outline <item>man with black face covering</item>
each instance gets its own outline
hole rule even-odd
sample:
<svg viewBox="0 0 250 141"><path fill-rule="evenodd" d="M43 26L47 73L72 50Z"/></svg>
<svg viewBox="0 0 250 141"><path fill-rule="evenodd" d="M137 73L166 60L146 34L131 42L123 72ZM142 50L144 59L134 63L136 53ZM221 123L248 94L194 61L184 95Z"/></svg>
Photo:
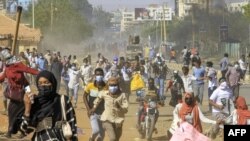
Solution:
<svg viewBox="0 0 250 141"><path fill-rule="evenodd" d="M182 102L182 93L186 93L185 92L184 84L182 79L179 75L177 70L175 70L173 74L174 74L173 79L170 80L168 84L167 90L168 92L168 89L171 89L171 99L169 103L169 105L175 107L178 103Z"/></svg>
<svg viewBox="0 0 250 141"><path fill-rule="evenodd" d="M104 81L104 72L102 68L96 68L94 72L95 76L94 77L94 81L93 83L89 83L85 88L83 98L84 103L86 107L88 114L89 119L90 117L90 121L92 129L92 135L89 141L95 141L95 140L99 141L103 141L104 137L104 133L103 128L101 124L100 117L104 110L104 101L100 102L99 106L97 106L95 112L91 112L92 107L93 109L95 99L99 96L99 93L103 90L107 90L106 85Z"/></svg>

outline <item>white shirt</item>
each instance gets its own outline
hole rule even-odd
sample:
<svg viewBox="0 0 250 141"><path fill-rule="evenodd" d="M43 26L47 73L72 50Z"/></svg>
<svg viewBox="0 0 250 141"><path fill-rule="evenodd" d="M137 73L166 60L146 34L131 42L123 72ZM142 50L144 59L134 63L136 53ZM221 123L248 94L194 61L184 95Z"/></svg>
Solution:
<svg viewBox="0 0 250 141"><path fill-rule="evenodd" d="M29 59L30 64L31 68L36 68L36 58L31 56Z"/></svg>
<svg viewBox="0 0 250 141"><path fill-rule="evenodd" d="M216 74L217 74L216 70L213 68L208 68L208 72L207 76L211 77L211 80L208 81L208 88L217 87L217 78Z"/></svg>
<svg viewBox="0 0 250 141"><path fill-rule="evenodd" d="M197 79L192 75L189 74L185 76L184 75L182 76L181 77L183 81L185 90L187 92L193 92L192 85L193 80Z"/></svg>
<svg viewBox="0 0 250 141"><path fill-rule="evenodd" d="M246 62L244 62L241 58L238 62L240 66L241 70L247 70L247 66Z"/></svg>
<svg viewBox="0 0 250 141"><path fill-rule="evenodd" d="M51 63L52 59L52 56L51 55L47 53L44 57L48 62L48 65L51 65L52 61Z"/></svg>
<svg viewBox="0 0 250 141"><path fill-rule="evenodd" d="M68 69L69 77L69 81L68 86L71 90L72 89L75 87L79 86L80 72L79 70L77 71L70 69Z"/></svg>
<svg viewBox="0 0 250 141"><path fill-rule="evenodd" d="M217 87L217 79L216 78L212 78L212 79L208 81L208 88Z"/></svg>
<svg viewBox="0 0 250 141"><path fill-rule="evenodd" d="M230 104L231 106L230 102L230 98L232 101L233 97L233 94L230 88L228 87L224 89L221 89L220 85L212 94L210 97L210 101L211 100L217 104L218 105L223 105L222 102L223 101L225 102L224 109L222 110L220 110L216 108L213 106L212 112L214 113L218 113L220 112L228 114L230 113L229 108Z"/></svg>
<svg viewBox="0 0 250 141"><path fill-rule="evenodd" d="M183 49L182 52L183 57L185 57L187 53L188 49Z"/></svg>
<svg viewBox="0 0 250 141"><path fill-rule="evenodd" d="M130 78L124 67L121 69L121 71L124 81L130 81ZM131 72L131 70L130 69L126 70Z"/></svg>
<svg viewBox="0 0 250 141"><path fill-rule="evenodd" d="M178 122L182 122L182 120L179 115L179 112L182 106L182 103L178 103L180 104L177 104L173 112L173 121L169 130L171 133L175 133L174 132L178 127ZM199 107L198 108L199 114L199 118L202 122L212 124L216 124L216 121L208 119L208 118L204 116ZM190 116L188 117L191 118L192 121L193 116ZM193 111L192 114L193 115Z"/></svg>
<svg viewBox="0 0 250 141"><path fill-rule="evenodd" d="M225 119L225 123L228 124L234 125L238 125L238 119L239 117L237 113L237 112L236 108L231 114L230 116ZM250 125L250 119L247 119L247 125Z"/></svg>
<svg viewBox="0 0 250 141"><path fill-rule="evenodd" d="M83 65L82 65L80 69L81 73L82 77L83 75L84 83L87 84L92 80L93 70L91 65L85 65L87 66Z"/></svg>

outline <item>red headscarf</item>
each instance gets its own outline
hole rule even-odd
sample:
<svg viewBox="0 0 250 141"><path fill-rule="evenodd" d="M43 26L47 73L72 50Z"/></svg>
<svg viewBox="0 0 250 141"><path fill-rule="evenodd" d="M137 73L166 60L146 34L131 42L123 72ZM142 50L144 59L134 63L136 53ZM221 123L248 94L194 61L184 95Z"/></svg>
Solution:
<svg viewBox="0 0 250 141"><path fill-rule="evenodd" d="M238 119L237 123L240 125L246 125L247 123L247 119L250 119L250 110L249 112L248 107L247 105L244 97L239 96L236 100L236 105L238 117Z"/></svg>
<svg viewBox="0 0 250 141"><path fill-rule="evenodd" d="M183 121L185 121L185 116L188 115L188 114L193 112L194 117L193 118L193 127L201 133L202 133L202 128L200 119L199 114L198 105L197 105L195 100L192 101L194 102L190 105L188 105L185 103L185 99L184 101L181 108L180 107L179 116L182 120ZM184 98L184 99L188 97L192 97L194 100L194 98L193 94L189 93L185 93Z"/></svg>

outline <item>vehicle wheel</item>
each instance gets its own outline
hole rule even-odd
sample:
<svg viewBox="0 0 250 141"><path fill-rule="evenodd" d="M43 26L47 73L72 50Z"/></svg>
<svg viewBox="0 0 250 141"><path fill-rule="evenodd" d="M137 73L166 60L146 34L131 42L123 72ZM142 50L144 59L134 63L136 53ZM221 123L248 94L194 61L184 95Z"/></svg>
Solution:
<svg viewBox="0 0 250 141"><path fill-rule="evenodd" d="M151 117L150 119L150 123L149 126L150 126L147 132L147 140L150 141L152 140L152 135L154 131L155 127L155 117Z"/></svg>

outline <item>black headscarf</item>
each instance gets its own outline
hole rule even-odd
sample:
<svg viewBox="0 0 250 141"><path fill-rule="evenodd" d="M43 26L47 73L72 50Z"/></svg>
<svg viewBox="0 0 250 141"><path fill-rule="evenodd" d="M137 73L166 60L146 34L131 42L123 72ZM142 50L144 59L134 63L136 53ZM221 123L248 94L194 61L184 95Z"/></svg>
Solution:
<svg viewBox="0 0 250 141"><path fill-rule="evenodd" d="M36 81L37 88L38 86L38 80L42 77L46 78L47 79L51 82L52 86L52 93L49 95L43 96L45 95L39 94L34 99L34 104L32 105L31 112L31 125L32 125L36 126L38 122L42 121L43 119L52 115L56 111L61 111L59 110L55 110L59 108L60 110L60 97L56 92L57 86L57 82L55 76L50 72L45 70L45 71L40 72L37 76Z"/></svg>

